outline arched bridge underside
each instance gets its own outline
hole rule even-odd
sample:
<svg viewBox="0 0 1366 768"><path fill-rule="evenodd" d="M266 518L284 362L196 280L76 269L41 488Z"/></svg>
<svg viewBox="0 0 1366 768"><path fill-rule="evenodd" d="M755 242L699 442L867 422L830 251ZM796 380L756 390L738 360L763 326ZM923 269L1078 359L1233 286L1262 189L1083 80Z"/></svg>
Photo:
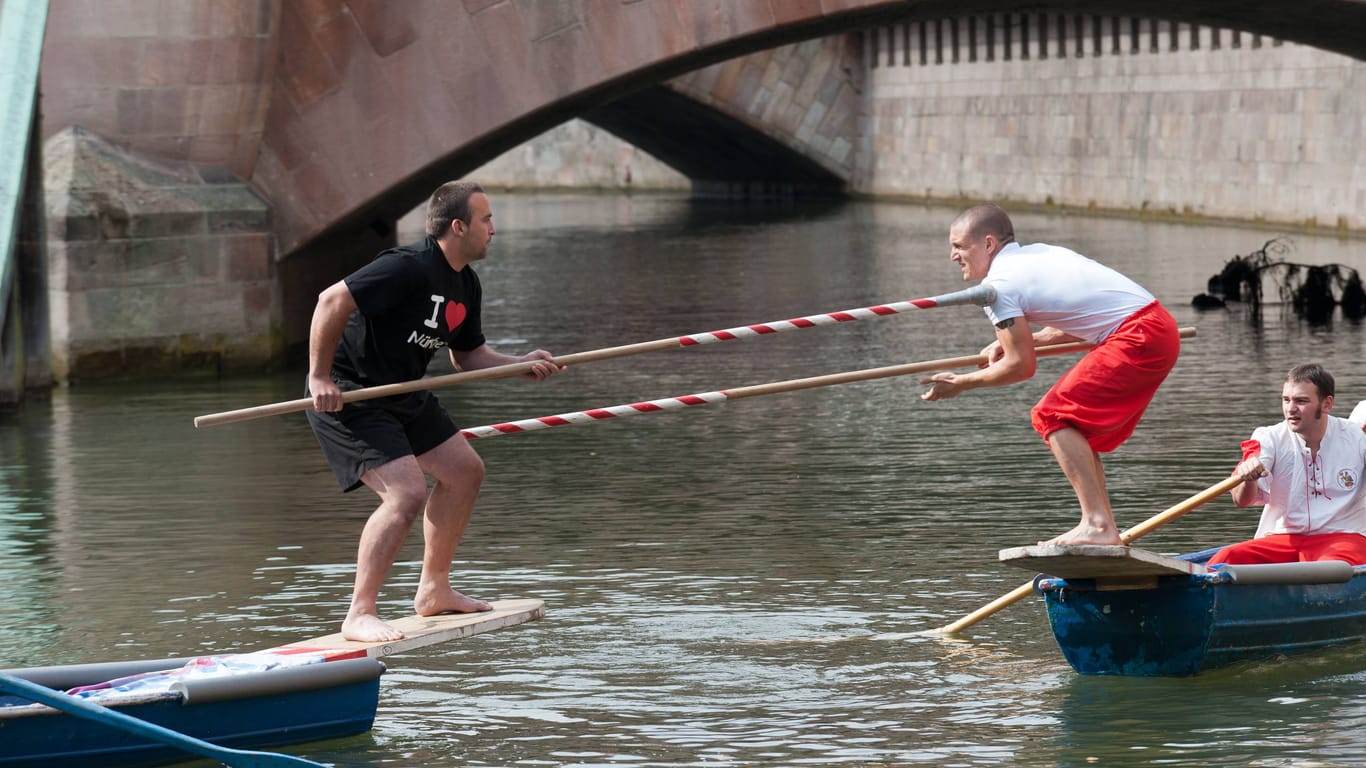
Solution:
<svg viewBox="0 0 1366 768"><path fill-rule="evenodd" d="M843 189L846 176L828 168L804 154L741 121L666 86L650 86L580 116L660 159L694 181L694 195L705 196L825 195Z"/></svg>
<svg viewBox="0 0 1366 768"><path fill-rule="evenodd" d="M839 192L848 180L865 181L868 97L882 31L900 29L888 52L1005 51L1026 38L1081 41L1083 29L1128 30L1136 47L1139 29L1218 28L1289 41L1366 60L1366 0L1042 0L406 0L199 0L195 2L53 3L44 38L41 75L52 306L52 369L59 378L103 375L156 362L167 370L246 367L278 359L284 347L305 342L317 292L392 243L394 224L439 185L572 118L583 117L607 128L718 191Z"/></svg>
<svg viewBox="0 0 1366 768"><path fill-rule="evenodd" d="M350 233L380 231L423 200L434 187L571 118L585 116L695 176L719 178L713 160L724 147L707 147L706 140L732 142L745 131L730 130L713 111L691 108L677 92L660 84L701 68L748 53L884 23L988 13L1052 12L1138 16L1234 29L1281 38L1366 60L1366 0L1235 1L1231 0L1113 0L1109 2L959 2L899 0L656 0L651 2L450 0L405 4L401 14L384 3L283 3L274 87L250 181L271 202L281 255L316 249L331 250ZM824 187L838 182L839 169L762 142L742 147L753 163L741 168L728 161L731 177L763 180L768 168L784 167L787 177L770 181Z"/></svg>

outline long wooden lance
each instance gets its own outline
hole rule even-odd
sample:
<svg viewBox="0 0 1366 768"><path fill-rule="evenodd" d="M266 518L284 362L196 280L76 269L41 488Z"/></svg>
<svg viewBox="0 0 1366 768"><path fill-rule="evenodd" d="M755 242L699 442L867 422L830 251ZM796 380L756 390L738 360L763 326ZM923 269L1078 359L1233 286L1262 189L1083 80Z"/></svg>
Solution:
<svg viewBox="0 0 1366 768"><path fill-rule="evenodd" d="M864 307L777 321L604 348L555 357L555 363L566 366L673 348L696 346L903 313L910 311L965 304L986 305L994 300L994 292L990 287L979 285L971 288L938 296ZM343 392L343 401L347 403L470 382L503 378L525 374L531 370L534 362L520 362ZM236 422L312 409L311 397L199 416L193 420L196 428Z"/></svg>
<svg viewBox="0 0 1366 768"><path fill-rule="evenodd" d="M757 396L862 381L986 364L988 360L984 354L909 363L721 390L605 407L464 429L460 433L469 440L578 424L594 423L619 417L682 409ZM1084 351L1093 346L1088 342L1071 342L1034 348L1037 356L1055 355ZM1185 339L1196 335L1195 327L1180 328L1180 336Z"/></svg>

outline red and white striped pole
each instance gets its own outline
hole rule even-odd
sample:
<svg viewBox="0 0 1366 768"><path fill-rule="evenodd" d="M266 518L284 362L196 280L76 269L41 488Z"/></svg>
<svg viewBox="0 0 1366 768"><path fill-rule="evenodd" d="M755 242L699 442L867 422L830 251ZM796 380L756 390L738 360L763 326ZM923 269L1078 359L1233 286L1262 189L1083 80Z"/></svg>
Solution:
<svg viewBox="0 0 1366 768"><path fill-rule="evenodd" d="M468 439L472 439L544 429L554 427L595 422L618 417L668 410L679 410L684 408L735 399L734 391L722 390L593 409L464 429L460 433Z"/></svg>
<svg viewBox="0 0 1366 768"><path fill-rule="evenodd" d="M986 362L986 356L980 355L912 363L742 387L605 407L465 429L460 432L468 440L545 429L554 427L591 423L624 416L675 410L761 395L938 370L967 366Z"/></svg>
<svg viewBox="0 0 1366 768"><path fill-rule="evenodd" d="M807 316L787 320L756 324L678 337L674 342L677 346L693 346L783 332L787 331L897 314L920 309L967 304L983 306L995 300L994 290L984 284L971 288L935 297L917 299ZM556 361L566 364L571 355ZM643 342L649 344L660 342Z"/></svg>
<svg viewBox="0 0 1366 768"><path fill-rule="evenodd" d="M994 291L986 286L980 285L967 289L938 296L826 313L780 321L756 324L593 350L556 357L554 362L567 366L664 349L695 346L896 314L914 310L965 304L987 305L995 299ZM343 402L347 403L476 381L504 378L523 374L531 370L533 362L520 362L510 364L343 392ZM312 409L312 398L299 399L199 416L193 420L196 428L242 421Z"/></svg>
<svg viewBox="0 0 1366 768"><path fill-rule="evenodd" d="M469 440L578 424L594 423L619 417L682 409L749 397L926 372L981 365L988 362L985 354L910 363L742 387L605 407L464 429L460 433ZM1087 342L1070 342L1035 348L1036 355L1042 356L1084 351L1091 347ZM1190 327L1179 330L1182 338L1194 336L1196 331Z"/></svg>

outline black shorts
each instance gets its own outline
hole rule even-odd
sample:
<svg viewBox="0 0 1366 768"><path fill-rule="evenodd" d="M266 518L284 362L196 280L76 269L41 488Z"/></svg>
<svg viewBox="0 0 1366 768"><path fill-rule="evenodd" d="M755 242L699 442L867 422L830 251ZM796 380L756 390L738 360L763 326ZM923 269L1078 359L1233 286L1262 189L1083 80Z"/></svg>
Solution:
<svg viewBox="0 0 1366 768"><path fill-rule="evenodd" d="M348 492L362 486L361 477L369 470L406 456L419 456L435 448L459 433L459 429L431 392L422 392L350 403L339 412L323 413L307 410L307 418L342 490Z"/></svg>

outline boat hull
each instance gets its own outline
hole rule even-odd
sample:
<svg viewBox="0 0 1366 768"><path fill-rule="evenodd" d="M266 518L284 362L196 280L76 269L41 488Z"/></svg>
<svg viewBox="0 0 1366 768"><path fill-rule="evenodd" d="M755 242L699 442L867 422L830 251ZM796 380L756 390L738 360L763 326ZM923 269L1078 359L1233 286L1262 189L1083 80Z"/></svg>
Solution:
<svg viewBox="0 0 1366 768"><path fill-rule="evenodd" d="M1043 595L1055 639L1070 665L1079 673L1091 675L1188 676L1235 663L1294 655L1366 639L1366 566L1358 566L1343 583L1238 583L1221 569L1197 575L1162 577L1150 588L1100 589L1094 580L1039 578L1035 589Z"/></svg>
<svg viewBox="0 0 1366 768"><path fill-rule="evenodd" d="M372 659L356 659L241 675L226 683L219 681L203 686L185 686L174 695L160 695L141 702L111 707L117 711L221 746L255 749L351 735L368 731L373 726L383 665ZM121 768L154 765L193 758L189 753L133 734L43 707L0 708L0 766L43 766L47 768ZM140 661L121 668L118 664L75 665L8 672L56 688L68 688L120 677L120 668L126 674L152 671L156 666ZM173 669L185 660L168 660L164 669Z"/></svg>

